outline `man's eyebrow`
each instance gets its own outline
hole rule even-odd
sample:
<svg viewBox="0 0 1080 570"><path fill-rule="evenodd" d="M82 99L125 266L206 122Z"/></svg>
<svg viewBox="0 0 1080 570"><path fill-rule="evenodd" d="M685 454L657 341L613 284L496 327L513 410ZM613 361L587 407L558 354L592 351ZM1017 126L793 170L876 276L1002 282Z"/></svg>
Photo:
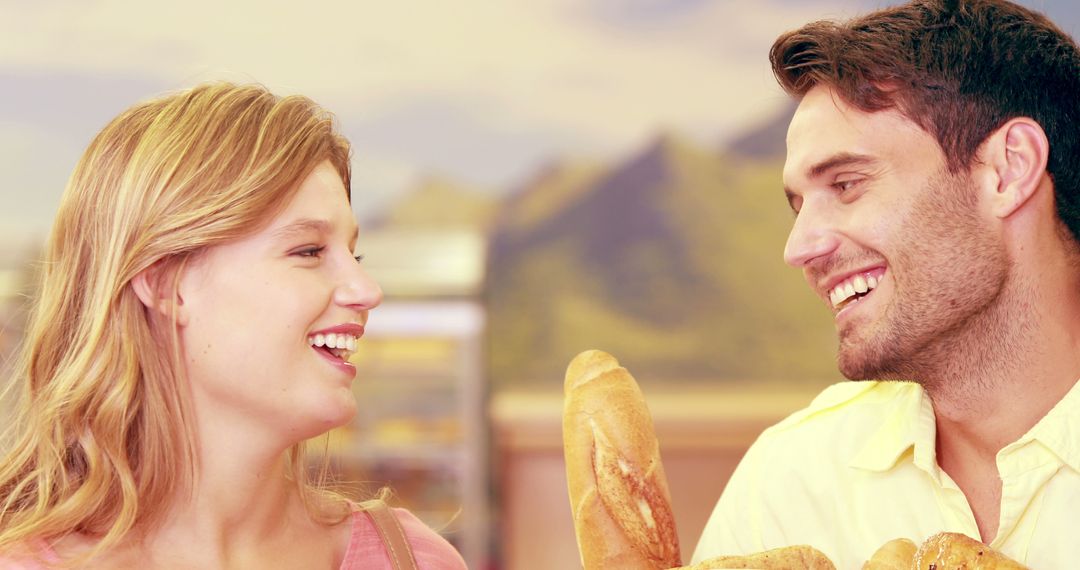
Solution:
<svg viewBox="0 0 1080 570"><path fill-rule="evenodd" d="M870 165L876 163L877 159L869 155L847 152L843 152L831 156L813 165L807 170L808 178L813 179L819 177L833 169L840 167L858 165ZM785 185L783 189L789 205L793 203L793 201L799 194Z"/></svg>
<svg viewBox="0 0 1080 570"><path fill-rule="evenodd" d="M816 178L829 171L837 167L857 165L865 165L875 163L876 159L872 156L858 153L842 152L829 157L811 166L807 171L809 178Z"/></svg>
<svg viewBox="0 0 1080 570"><path fill-rule="evenodd" d="M312 232L324 235L332 233L332 227L331 223L324 219L303 218L290 223L274 231L273 236L280 239L287 239L297 235ZM355 243L359 237L359 227L353 222L351 236L351 243Z"/></svg>

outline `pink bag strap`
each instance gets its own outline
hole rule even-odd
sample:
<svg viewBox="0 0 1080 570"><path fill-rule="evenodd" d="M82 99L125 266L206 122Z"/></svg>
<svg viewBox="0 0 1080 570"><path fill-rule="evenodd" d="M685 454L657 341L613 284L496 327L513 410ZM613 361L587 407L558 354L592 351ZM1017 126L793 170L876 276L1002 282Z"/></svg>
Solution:
<svg viewBox="0 0 1080 570"><path fill-rule="evenodd" d="M416 562L402 526L387 504L383 500L376 499L360 503L362 509L371 519L386 549L395 570L418 570Z"/></svg>

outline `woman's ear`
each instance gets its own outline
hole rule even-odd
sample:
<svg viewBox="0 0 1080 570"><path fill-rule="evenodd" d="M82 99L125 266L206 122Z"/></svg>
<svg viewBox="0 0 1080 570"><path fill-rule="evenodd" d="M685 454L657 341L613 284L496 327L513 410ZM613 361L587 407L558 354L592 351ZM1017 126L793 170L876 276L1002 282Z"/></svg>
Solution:
<svg viewBox="0 0 1080 570"><path fill-rule="evenodd" d="M183 301L176 286L178 279L176 271L165 267L163 263L159 261L138 273L132 280L132 286L135 293L145 307L151 311L170 320L175 313L176 323L181 326L186 325L187 319L183 305Z"/></svg>
<svg viewBox="0 0 1080 570"><path fill-rule="evenodd" d="M1008 121L990 136L984 149L988 156L984 156L984 162L990 166L996 174L997 182L996 192L991 196L991 208L994 215L1001 218L1009 217L1027 203L1038 190L1048 175L1046 171L1049 149L1049 142L1041 126L1031 118L1019 117Z"/></svg>

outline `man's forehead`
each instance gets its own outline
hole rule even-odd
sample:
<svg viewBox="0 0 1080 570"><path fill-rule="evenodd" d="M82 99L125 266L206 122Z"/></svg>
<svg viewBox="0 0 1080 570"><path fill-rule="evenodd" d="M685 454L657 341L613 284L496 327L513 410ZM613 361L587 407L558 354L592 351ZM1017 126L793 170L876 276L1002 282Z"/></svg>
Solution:
<svg viewBox="0 0 1080 570"><path fill-rule="evenodd" d="M787 157L784 169L784 182L789 183L810 175L817 165L837 155L850 154L880 157L889 155L900 140L914 134L920 139L929 136L912 122L893 109L870 113L862 111L847 103L829 87L820 86L812 89L803 97L790 123L787 135Z"/></svg>
<svg viewBox="0 0 1080 570"><path fill-rule="evenodd" d="M845 141L858 138L863 132L864 124L870 117L847 104L829 88L817 87L806 94L800 102L790 122L787 134L787 142L789 153L793 150L809 150L829 144L840 144ZM806 149L800 148L805 145Z"/></svg>

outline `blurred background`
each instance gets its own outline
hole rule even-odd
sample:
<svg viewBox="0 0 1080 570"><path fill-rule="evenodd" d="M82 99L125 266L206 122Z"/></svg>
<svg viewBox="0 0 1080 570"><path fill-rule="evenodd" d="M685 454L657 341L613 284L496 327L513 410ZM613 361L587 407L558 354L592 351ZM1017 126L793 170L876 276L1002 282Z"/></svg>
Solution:
<svg viewBox="0 0 1080 570"><path fill-rule="evenodd" d="M0 317L0 367L6 367L20 339L38 256L69 173L92 136L110 119L138 100L212 79L263 83L279 94L303 93L335 113L355 149L353 201L362 229L359 249L386 293L357 355L360 413L352 425L332 433L329 448L334 466L346 480L394 487L398 500L453 541L473 569L542 569L578 567L563 469L560 419L563 371L574 354L593 347L613 353L639 379L655 417L686 560L735 463L761 430L809 402L818 390L839 379L833 362L835 341L828 312L780 257L791 218L780 187L785 131L793 106L773 83L766 50L779 33L817 19L849 16L891 3L865 0L763 0L755 3L697 0L583 0L307 3L260 1L160 3L111 0L0 1ZM1080 25L1080 7L1067 0L1025 1L1071 33Z"/></svg>

